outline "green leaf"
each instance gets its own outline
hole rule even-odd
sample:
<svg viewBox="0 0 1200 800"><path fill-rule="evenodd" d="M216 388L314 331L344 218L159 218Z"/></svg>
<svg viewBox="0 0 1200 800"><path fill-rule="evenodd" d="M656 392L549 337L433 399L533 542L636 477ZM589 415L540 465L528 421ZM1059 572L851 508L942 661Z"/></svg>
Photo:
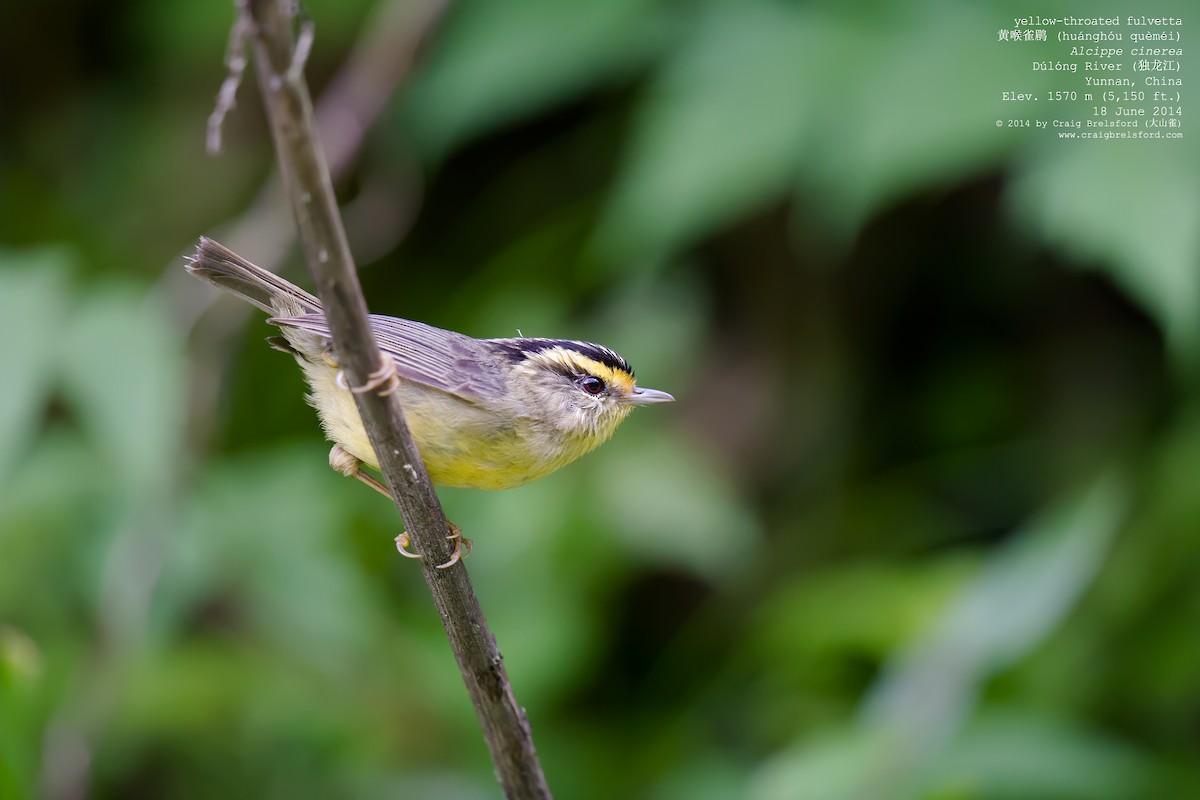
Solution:
<svg viewBox="0 0 1200 800"><path fill-rule="evenodd" d="M757 646L762 648L763 660L772 664L808 663L830 652L866 653L883 657L928 625L953 591L961 586L972 561L943 559L926 563L900 564L870 562L799 575L784 585L763 605L761 616L752 628Z"/></svg>
<svg viewBox="0 0 1200 800"><path fill-rule="evenodd" d="M1007 200L1015 218L1041 240L1088 265L1104 271L1159 322L1181 361L1193 359L1200 344L1200 267L1200 227L1194 223L1200 216L1200 162L1191 146L1180 142L1097 142L1066 147L1046 148L1028 161L1018 173Z"/></svg>
<svg viewBox="0 0 1200 800"><path fill-rule="evenodd" d="M838 730L829 730L787 749L762 763L748 784L745 794L746 800L848 800L859 797L870 797L874 800L882 800L895 796L890 794L856 795L855 790L860 786L862 773L872 765L886 763L888 756L885 742L878 736L866 735L854 729L843 728Z"/></svg>
<svg viewBox="0 0 1200 800"><path fill-rule="evenodd" d="M1057 76L1049 72L1030 73L1026 54L993 42L997 16L986 5L927 1L891 16L861 17L861 11L842 8L847 20L861 18L845 52L829 56L834 68L819 72L821 79L835 84L837 92L826 96L816 114L821 129L815 141L806 149L801 187L808 200L805 208L834 225L835 234L852 235L872 213L916 190L952 183L996 163L1021 141L1021 130L995 126L997 115L1005 112L998 99L1002 91L1016 85L1033 94L1051 87Z"/></svg>
<svg viewBox="0 0 1200 800"><path fill-rule="evenodd" d="M645 560L682 565L715 580L751 565L762 541L755 519L728 479L720 473L712 461L682 437L643 424L636 436L629 434L606 446L605 457L594 461L590 492L583 497L592 504L591 517L610 521L604 531L630 552Z"/></svg>
<svg viewBox="0 0 1200 800"><path fill-rule="evenodd" d="M1033 520L1012 546L998 554L956 604L941 632L960 642L975 641L979 654L999 667L1011 663L1037 645L1069 611L1096 572L1125 514L1126 491L1113 477L1091 486L1086 493L1068 499Z"/></svg>
<svg viewBox="0 0 1200 800"><path fill-rule="evenodd" d="M1129 747L1081 727L1028 712L992 710L970 723L957 739L916 772L900 767L909 755L911 742L895 741L876 729L861 726L809 736L763 763L750 782L745 796L751 800L856 800L868 797L874 800L899 800L906 797L1005 800L1057 798L1076 800L1129 800L1136 798L1193 796L1195 780L1175 773Z"/></svg>
<svg viewBox="0 0 1200 800"><path fill-rule="evenodd" d="M181 452L184 403L181 341L170 322L142 296L126 291L111 289L91 297L76 314L65 336L62 357L63 382L70 401L124 486L133 493L164 491L169 484L172 463Z"/></svg>
<svg viewBox="0 0 1200 800"><path fill-rule="evenodd" d="M713 4L702 8L688 40L655 82L635 125L630 151L596 239L599 248L610 260L617 261L648 253L651 258L790 189L794 182L818 97L826 90L824 63L845 47L850 37L845 29L783 4Z"/></svg>
<svg viewBox="0 0 1200 800"><path fill-rule="evenodd" d="M35 435L46 394L50 389L57 364L55 358L65 317L65 275L73 266L68 251L47 247L34 250L0 251L0 341L5 343L0 355L0 371L3 375L4 390L0 392L0 482L23 457Z"/></svg>
<svg viewBox="0 0 1200 800"><path fill-rule="evenodd" d="M920 637L887 669L866 700L859 725L832 738L802 742L778 755L761 770L749 795L756 800L787 796L788 786L793 787L793 797L851 798L865 797L910 798L928 788L932 766L948 763L946 754L975 707L975 697L983 682L1000 668L1027 654L1061 623L1097 571L1125 514L1126 487L1111 475L1070 496L1037 517L968 583L928 634Z"/></svg>
<svg viewBox="0 0 1200 800"><path fill-rule="evenodd" d="M889 755L863 767L856 796L872 795L881 786L896 787L890 797L912 797L931 763L941 755L975 707L976 696L986 678L1027 654L1059 626L1096 573L1125 514L1126 489L1122 481L1110 476L1067 498L1031 521L1030 525L984 567L949 606L939 622L895 659L869 695L863 709L863 735L886 744Z"/></svg>
<svg viewBox="0 0 1200 800"><path fill-rule="evenodd" d="M0 623L0 720L4 720L0 727L0 797L33 797L41 758L40 746L41 732L40 694L42 690L43 658L35 642L18 629Z"/></svg>
<svg viewBox="0 0 1200 800"><path fill-rule="evenodd" d="M1025 800L1029 798L1070 798L1074 800L1127 800L1131 798L1156 796L1148 791L1158 779L1160 770L1147 758L1125 746L1079 726L1026 711L991 711L981 714L941 756L931 770L929 786L939 796L959 796L950 792L970 789L968 796L981 796L996 800ZM1168 792L1157 796L1190 797L1190 793Z"/></svg>
<svg viewBox="0 0 1200 800"><path fill-rule="evenodd" d="M648 59L661 37L662 19L653 0L576 0L567 4L556 0L486 0L466 3L454 9L438 37L438 44L414 85L405 109L405 133L416 137L430 153L440 153L483 130L577 94L599 81L628 72Z"/></svg>
<svg viewBox="0 0 1200 800"><path fill-rule="evenodd" d="M853 232L872 211L914 189L950 182L997 161L1018 141L1013 130L995 127L1001 76L1014 74L1018 61L1001 47L987 47L993 23L986 11L951 3L937 3L881 20L849 5L835 11L775 3L712 4L702 8L691 37L653 85L635 128L630 152L597 238L601 251L612 260L658 257L801 187L814 211L843 235ZM1030 79L1023 71L1021 87L1034 91L1051 79L1042 73Z"/></svg>
<svg viewBox="0 0 1200 800"><path fill-rule="evenodd" d="M171 550L157 611L159 625L169 629L212 597L226 597L264 637L284 647L294 660L326 666L348 666L344 661L369 642L368 628L377 620L348 554L349 541L337 490L355 488L338 485L339 477L329 470L320 448L305 447L267 451L255 456L213 464L197 485ZM390 541L379 541L381 558L395 553Z"/></svg>

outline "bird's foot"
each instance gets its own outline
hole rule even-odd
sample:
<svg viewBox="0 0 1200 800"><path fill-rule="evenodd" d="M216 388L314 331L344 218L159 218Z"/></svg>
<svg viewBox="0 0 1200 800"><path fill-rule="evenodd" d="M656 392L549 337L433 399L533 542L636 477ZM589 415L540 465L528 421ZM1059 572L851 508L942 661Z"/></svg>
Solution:
<svg viewBox="0 0 1200 800"><path fill-rule="evenodd" d="M411 540L409 535L406 531L402 531L395 539L397 551L404 557L417 559L421 558L421 555L408 550Z"/></svg>
<svg viewBox="0 0 1200 800"><path fill-rule="evenodd" d="M436 569L446 569L461 561L465 557L469 556L473 548L472 541L462 536L461 529L452 523L448 523L451 531L447 538L455 544L449 560L443 564L437 565ZM395 538L396 546L401 555L410 558L421 558L421 555L413 552L408 549L411 543L410 535L405 531Z"/></svg>
<svg viewBox="0 0 1200 800"><path fill-rule="evenodd" d="M392 494L384 484L362 471L363 462L339 445L335 445L330 449L329 460L330 466L338 472L346 476L355 478L392 500ZM473 547L472 541L462 535L461 530L457 525L448 522L450 532L447 539L454 543L450 559L446 563L437 565L437 569L447 569L471 554ZM398 535L395 539L397 549L400 554L409 558L421 558L421 554L410 551L411 539L406 531Z"/></svg>
<svg viewBox="0 0 1200 800"><path fill-rule="evenodd" d="M356 387L350 387L350 391L357 394L361 394L378 389L378 396L386 396L392 394L399 388L400 382L394 359L390 355L384 354L382 364L379 369L369 374L366 384ZM341 383L346 382L343 376Z"/></svg>
<svg viewBox="0 0 1200 800"><path fill-rule="evenodd" d="M444 569L454 565L471 554L473 547L473 542L469 539L463 536L461 530L457 525L448 522L451 531L447 538L454 543L454 545L451 557L445 564L438 565L437 569Z"/></svg>

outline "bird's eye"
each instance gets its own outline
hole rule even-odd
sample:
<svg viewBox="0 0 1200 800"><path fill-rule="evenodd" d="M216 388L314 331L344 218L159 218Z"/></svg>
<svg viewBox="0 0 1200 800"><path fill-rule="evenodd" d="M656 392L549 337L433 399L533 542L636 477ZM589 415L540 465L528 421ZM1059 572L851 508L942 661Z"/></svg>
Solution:
<svg viewBox="0 0 1200 800"><path fill-rule="evenodd" d="M604 391L605 387L604 381L594 376L585 376L579 379L578 384L581 389L587 393L593 395L597 395Z"/></svg>

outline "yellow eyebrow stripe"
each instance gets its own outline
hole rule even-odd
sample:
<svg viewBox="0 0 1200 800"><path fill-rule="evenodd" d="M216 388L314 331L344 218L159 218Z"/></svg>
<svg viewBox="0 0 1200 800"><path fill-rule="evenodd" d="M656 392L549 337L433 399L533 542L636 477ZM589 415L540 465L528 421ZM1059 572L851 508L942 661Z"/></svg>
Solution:
<svg viewBox="0 0 1200 800"><path fill-rule="evenodd" d="M623 370L613 368L603 363L570 349L562 347L556 347L536 353L532 358L549 362L556 362L574 371L587 373L596 376L618 391L628 394L635 388L635 380L631 375Z"/></svg>
<svg viewBox="0 0 1200 800"><path fill-rule="evenodd" d="M633 377L622 370L616 370L606 365L580 354L573 354L572 361L578 364L590 374L600 378L609 386L614 386L627 393L633 390L635 383Z"/></svg>

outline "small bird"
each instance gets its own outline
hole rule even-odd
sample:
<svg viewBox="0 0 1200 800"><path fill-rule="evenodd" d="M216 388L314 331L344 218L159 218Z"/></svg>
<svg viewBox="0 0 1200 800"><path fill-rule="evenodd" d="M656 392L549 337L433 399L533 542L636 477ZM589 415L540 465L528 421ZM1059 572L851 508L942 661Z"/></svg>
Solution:
<svg viewBox="0 0 1200 800"><path fill-rule="evenodd" d="M669 393L637 386L631 366L617 353L603 345L571 340L529 337L481 339L396 317L370 315L372 330L385 359L385 368L362 387L349 387L333 351L331 334L318 297L255 265L215 241L202 236L186 267L191 274L228 290L270 314L268 322L280 328L283 336L268 337L269 345L296 357L311 389L310 399L331 442L330 465L345 475L355 477L391 498L386 486L360 469L364 463L378 471L380 465L366 435L353 395L365 391L397 392L411 435L434 483L441 486L495 489L517 487L544 476L584 455L608 439L634 407L674 401ZM463 539L454 528L455 550L446 568L459 560ZM400 551L409 556L407 533L396 538Z"/></svg>

